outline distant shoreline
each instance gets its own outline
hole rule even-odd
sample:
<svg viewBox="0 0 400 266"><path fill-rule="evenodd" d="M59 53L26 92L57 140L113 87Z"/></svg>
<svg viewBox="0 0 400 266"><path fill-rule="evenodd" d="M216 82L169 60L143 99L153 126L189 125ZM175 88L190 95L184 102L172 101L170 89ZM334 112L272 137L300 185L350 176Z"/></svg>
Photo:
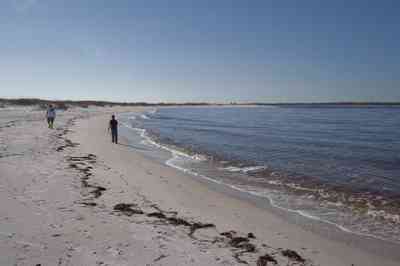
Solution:
<svg viewBox="0 0 400 266"><path fill-rule="evenodd" d="M107 101L85 100L80 101L64 100L51 100L35 98L0 98L0 107L6 105L17 105L22 106L54 104L64 108L76 106L86 108L90 106L110 107L115 106L153 106L157 107L170 106L270 106L285 107L308 108L323 108L364 107L368 108L375 107L400 107L400 102L315 102L307 103L301 102L287 103L283 102L279 103L249 102L211 103L213 102L185 102L181 103L167 102L149 103L151 102L115 102Z"/></svg>

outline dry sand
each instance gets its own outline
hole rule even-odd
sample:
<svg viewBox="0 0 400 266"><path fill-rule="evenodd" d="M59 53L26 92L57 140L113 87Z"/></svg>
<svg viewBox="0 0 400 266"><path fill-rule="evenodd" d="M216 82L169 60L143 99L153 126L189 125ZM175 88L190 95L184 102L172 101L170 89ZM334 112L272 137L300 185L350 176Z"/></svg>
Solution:
<svg viewBox="0 0 400 266"><path fill-rule="evenodd" d="M106 129L110 113L127 111L142 112L141 108L108 108L71 109L58 115L55 130L47 130L43 117L43 112L34 108L9 108L0 110L0 265L111 265L236 265L240 264L259 265L269 260L268 265L274 265L273 259L280 265L400 265L397 255L380 249L373 252L357 247L357 241L349 242L338 241L323 237L303 227L289 222L283 217L267 210L228 191L214 187L204 181L148 159L132 146L111 144ZM282 252L287 249L297 252ZM250 231L256 238L249 237Z"/></svg>

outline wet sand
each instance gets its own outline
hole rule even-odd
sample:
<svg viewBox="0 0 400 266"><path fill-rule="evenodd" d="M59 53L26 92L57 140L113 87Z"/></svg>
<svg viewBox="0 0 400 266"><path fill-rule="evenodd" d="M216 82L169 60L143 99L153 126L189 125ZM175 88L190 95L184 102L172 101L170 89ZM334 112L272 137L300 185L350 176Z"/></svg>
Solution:
<svg viewBox="0 0 400 266"><path fill-rule="evenodd" d="M399 265L400 256L395 253L390 245L368 247L359 243L378 243L370 240L365 240L326 229L326 235L317 232L305 221L294 221L255 199L191 176L146 158L130 146L112 144L106 128L111 113L128 111L141 112L143 108L90 108L86 110L74 109L59 114L54 131L47 129L41 111L17 109L6 113L1 111L0 148L0 265L235 265L247 263L251 265L273 265L275 261L279 265Z"/></svg>

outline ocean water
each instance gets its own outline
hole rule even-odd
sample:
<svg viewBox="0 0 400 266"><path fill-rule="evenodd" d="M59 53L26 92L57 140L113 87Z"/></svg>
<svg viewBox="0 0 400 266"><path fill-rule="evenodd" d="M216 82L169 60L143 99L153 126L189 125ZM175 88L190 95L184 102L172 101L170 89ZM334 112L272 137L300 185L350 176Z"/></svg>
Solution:
<svg viewBox="0 0 400 266"><path fill-rule="evenodd" d="M170 157L165 161L168 165L179 169L266 199L274 206L334 225L343 230L400 243L400 108L380 106L356 107L340 107L334 106L319 108L313 106L281 107L215 107L161 108L137 116L127 115L120 117L126 127L130 129L129 134L140 136L141 143L154 149L170 152Z"/></svg>

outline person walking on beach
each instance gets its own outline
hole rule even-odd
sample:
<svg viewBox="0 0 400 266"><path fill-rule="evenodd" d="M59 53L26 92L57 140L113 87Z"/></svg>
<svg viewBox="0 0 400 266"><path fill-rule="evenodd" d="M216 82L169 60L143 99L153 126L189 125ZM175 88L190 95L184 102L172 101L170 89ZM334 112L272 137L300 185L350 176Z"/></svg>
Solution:
<svg viewBox="0 0 400 266"><path fill-rule="evenodd" d="M46 115L47 120L48 124L48 127L51 129L53 129L54 121L56 116L56 112L54 106L50 104L47 110Z"/></svg>
<svg viewBox="0 0 400 266"><path fill-rule="evenodd" d="M115 119L115 115L112 115L112 118L109 123L109 131L111 128L112 143L118 144L118 121Z"/></svg>

